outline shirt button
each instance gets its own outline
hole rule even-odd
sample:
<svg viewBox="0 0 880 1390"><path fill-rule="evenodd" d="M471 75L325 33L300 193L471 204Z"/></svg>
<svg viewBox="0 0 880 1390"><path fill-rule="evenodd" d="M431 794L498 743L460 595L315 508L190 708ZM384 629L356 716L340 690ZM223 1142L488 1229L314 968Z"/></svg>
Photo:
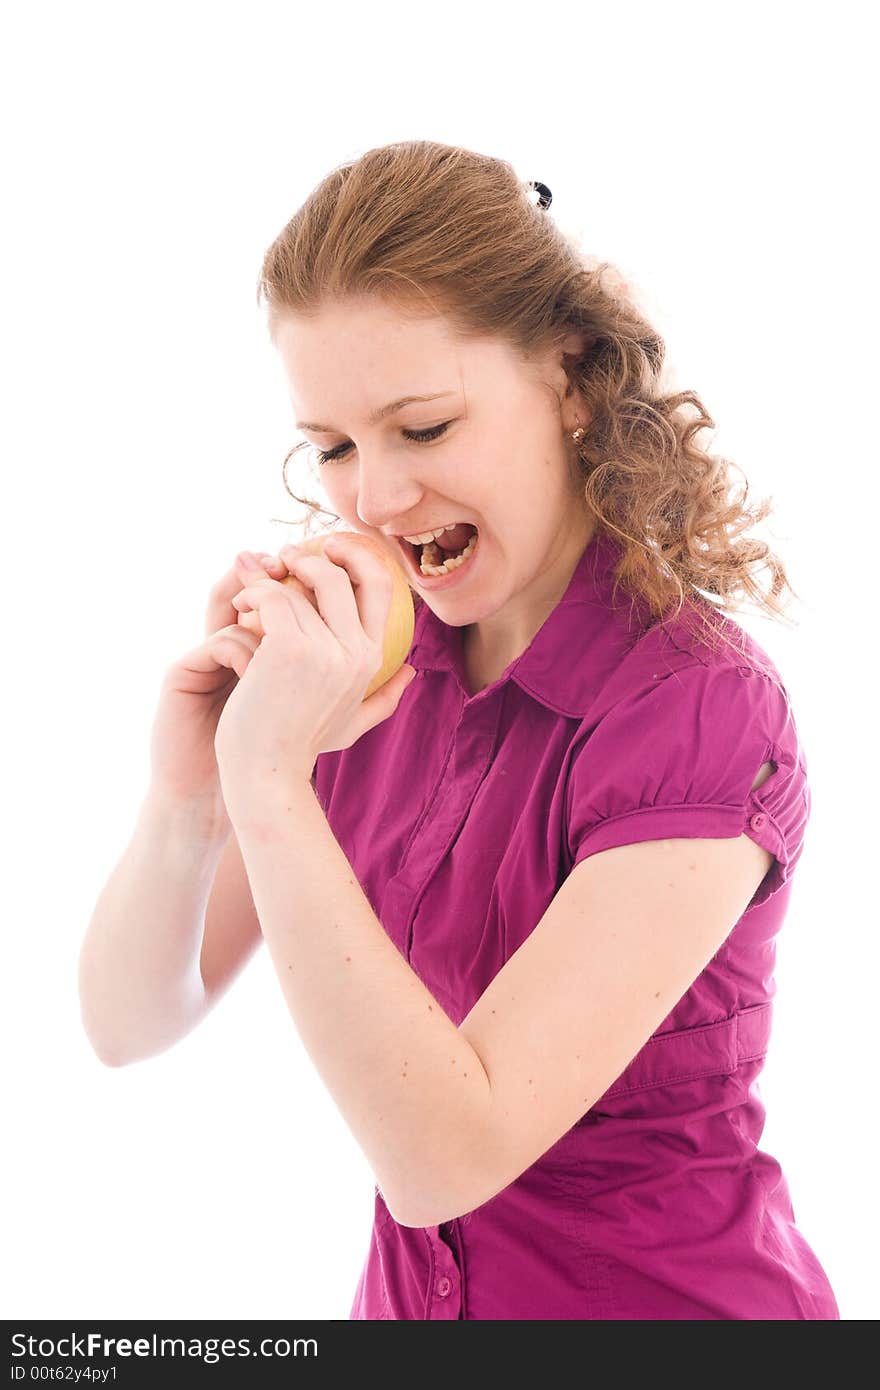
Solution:
<svg viewBox="0 0 880 1390"><path fill-rule="evenodd" d="M438 1281L436 1287L436 1291L439 1297L444 1298L448 1296L452 1288L452 1283L448 1276L442 1275Z"/></svg>
<svg viewBox="0 0 880 1390"><path fill-rule="evenodd" d="M766 814L762 813L756 813L750 817L750 825L755 830L759 830L763 828L766 822L767 818Z"/></svg>

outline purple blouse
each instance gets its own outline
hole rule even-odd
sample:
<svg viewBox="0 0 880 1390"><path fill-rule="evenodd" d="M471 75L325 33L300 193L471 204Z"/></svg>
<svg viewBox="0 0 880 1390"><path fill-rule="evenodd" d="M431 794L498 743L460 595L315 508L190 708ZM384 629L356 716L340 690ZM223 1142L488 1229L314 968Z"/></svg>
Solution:
<svg viewBox="0 0 880 1390"><path fill-rule="evenodd" d="M611 581L618 544L600 529L582 553L563 596L527 648L489 687L468 695L459 629L444 624L423 600L407 661L419 671L393 715L345 750L319 755L312 781L320 803L380 922L423 983L457 1026L538 922L576 862L609 847L660 838L749 836L774 855L774 863L723 945L615 1083L539 1160L483 1205L439 1226L408 1228L393 1220L376 1185L372 1237L351 1310L351 1319L839 1319L839 1310L826 1274L795 1223L787 1182L776 1159L758 1147L766 1116L758 1083L771 1032L775 938L786 912L811 806L806 767L786 689L765 651L729 617L722 621L740 650L710 649L675 619L645 632L627 595L612 604ZM755 792L749 790L765 761L775 769Z"/></svg>

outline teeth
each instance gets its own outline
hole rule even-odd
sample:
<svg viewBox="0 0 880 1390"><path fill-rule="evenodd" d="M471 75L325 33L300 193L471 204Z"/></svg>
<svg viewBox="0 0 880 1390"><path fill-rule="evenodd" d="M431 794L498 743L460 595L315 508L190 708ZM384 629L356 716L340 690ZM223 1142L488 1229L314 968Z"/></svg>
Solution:
<svg viewBox="0 0 880 1390"><path fill-rule="evenodd" d="M425 544L434 540L446 531L453 529L460 523L455 522L425 533L403 536L404 539L412 544Z"/></svg>
<svg viewBox="0 0 880 1390"><path fill-rule="evenodd" d="M439 548L433 543L427 544L423 551L420 566L421 573L426 576L439 575L450 572L465 562L474 550L477 542L476 532L470 539L464 549L459 555L447 560L442 564L429 563L435 556L439 555Z"/></svg>

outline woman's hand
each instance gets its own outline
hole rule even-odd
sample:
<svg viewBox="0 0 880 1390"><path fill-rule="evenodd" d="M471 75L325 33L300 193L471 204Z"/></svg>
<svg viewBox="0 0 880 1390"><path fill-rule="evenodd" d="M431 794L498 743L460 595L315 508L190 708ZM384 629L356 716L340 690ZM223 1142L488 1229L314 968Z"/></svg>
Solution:
<svg viewBox="0 0 880 1390"><path fill-rule="evenodd" d="M205 621L205 640L171 665L165 673L151 733L151 788L170 798L184 802L199 802L216 806L218 815L225 816L214 743L222 711L258 646L260 639L239 624L232 600L242 586L237 563L210 590ZM265 556L270 574L286 575L286 568L281 561Z"/></svg>
<svg viewBox="0 0 880 1390"><path fill-rule="evenodd" d="M264 800L267 789L310 779L318 753L349 748L362 734L393 714L416 670L407 663L366 701L362 696L382 664L384 633L392 596L392 581L386 567L363 547L347 544L344 538L332 538L321 555L298 555L294 546L280 552L289 572L316 595L317 610L305 595L271 577L253 557L243 552L238 569L245 587L231 601L239 612L258 609L263 635L240 680L227 699L216 732L214 744L227 809L234 820L233 808Z"/></svg>

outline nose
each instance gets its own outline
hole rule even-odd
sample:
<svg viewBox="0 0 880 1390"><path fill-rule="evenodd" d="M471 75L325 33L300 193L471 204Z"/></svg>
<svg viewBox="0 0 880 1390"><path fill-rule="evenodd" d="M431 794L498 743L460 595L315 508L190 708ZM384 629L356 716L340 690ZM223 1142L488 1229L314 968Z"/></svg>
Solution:
<svg viewBox="0 0 880 1390"><path fill-rule="evenodd" d="M356 510L358 517L365 525L383 530L390 522L411 514L417 509L422 490L415 479L401 470L399 460L392 463L377 457L365 466L362 457L359 463Z"/></svg>

